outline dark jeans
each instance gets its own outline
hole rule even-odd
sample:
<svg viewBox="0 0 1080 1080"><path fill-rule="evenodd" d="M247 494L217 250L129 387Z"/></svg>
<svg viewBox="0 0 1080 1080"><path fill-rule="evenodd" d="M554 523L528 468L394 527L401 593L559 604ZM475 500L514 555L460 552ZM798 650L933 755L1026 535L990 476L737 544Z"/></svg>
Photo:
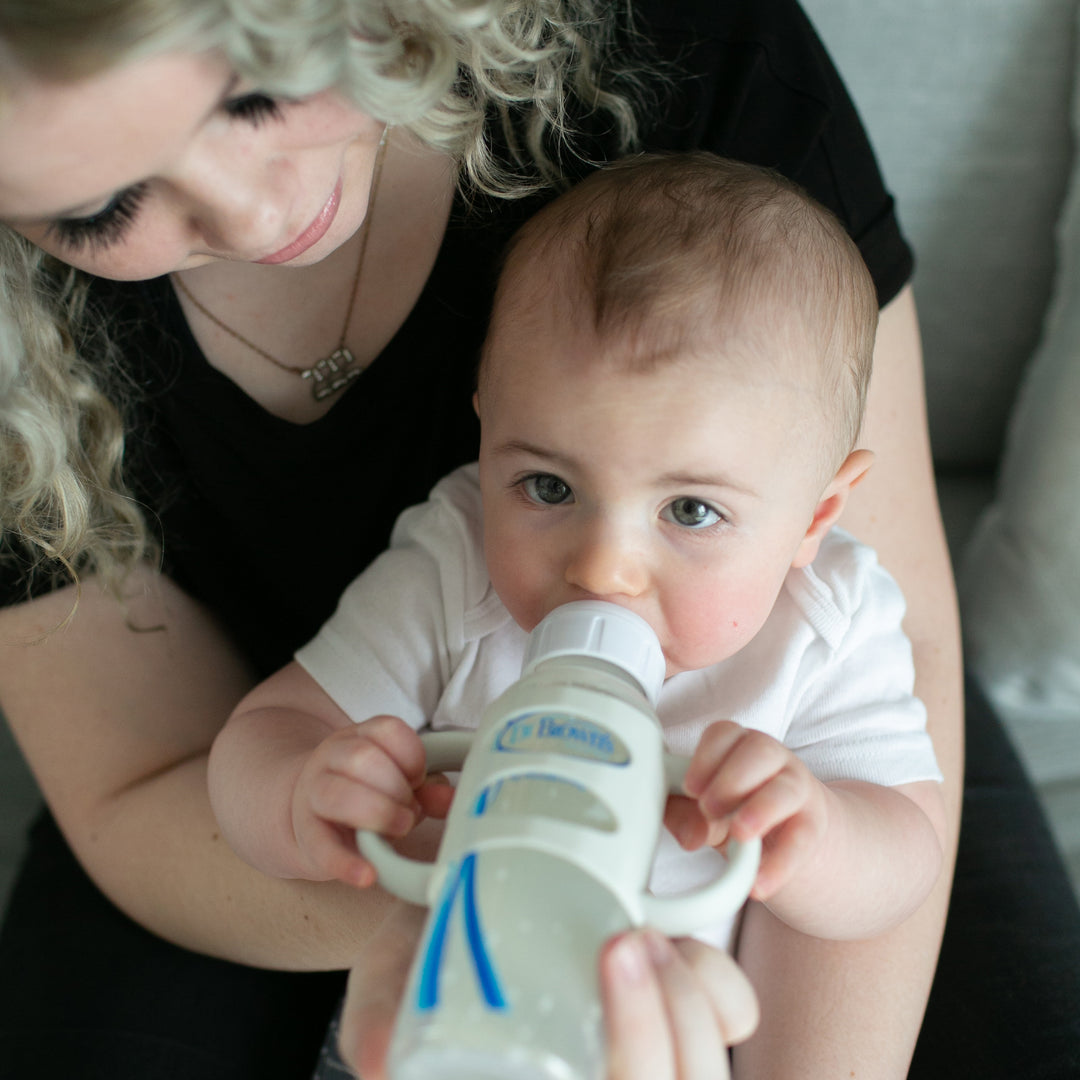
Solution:
<svg viewBox="0 0 1080 1080"><path fill-rule="evenodd" d="M994 713L970 678L967 685L967 760L961 836L952 898L937 975L910 1074L911 1080L933 1080L962 1077L1061 1080L1080 1077L1080 910L1031 787Z"/></svg>
<svg viewBox="0 0 1080 1080"><path fill-rule="evenodd" d="M342 975L295 975L252 970L200 957L169 945L138 928L112 907L88 882L46 814L34 827L29 854L14 892L0 940L0 1077L32 1080L306 1080L315 1065L323 1035L343 988ZM1031 789L999 725L976 690L969 686L967 783L957 878L939 970L911 1075L918 1080L978 1077L982 1080L1073 1080L1080 1075L1080 912Z"/></svg>

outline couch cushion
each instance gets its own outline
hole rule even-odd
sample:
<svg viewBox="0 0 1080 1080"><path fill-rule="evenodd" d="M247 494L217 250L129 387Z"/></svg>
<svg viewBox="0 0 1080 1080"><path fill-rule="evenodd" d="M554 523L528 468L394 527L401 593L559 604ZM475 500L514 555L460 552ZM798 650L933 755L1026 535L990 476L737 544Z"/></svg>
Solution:
<svg viewBox="0 0 1080 1080"><path fill-rule="evenodd" d="M1006 715L1041 718L1068 717L1080 722L1080 361L1080 159L1078 155L1058 234L1058 270L1044 334L1027 374L1010 424L996 498L977 527L963 561L959 578L969 659L988 693ZM1074 123L1080 136L1080 89L1074 104Z"/></svg>
<svg viewBox="0 0 1080 1080"><path fill-rule="evenodd" d="M1053 233L1070 165L1069 105L1073 47L1074 0L802 0L844 77L873 140L888 185L897 198L901 222L917 253L915 287L924 334L931 429L937 462L952 467L987 467L996 462L1019 376L1038 336L1050 285L1053 260Z"/></svg>

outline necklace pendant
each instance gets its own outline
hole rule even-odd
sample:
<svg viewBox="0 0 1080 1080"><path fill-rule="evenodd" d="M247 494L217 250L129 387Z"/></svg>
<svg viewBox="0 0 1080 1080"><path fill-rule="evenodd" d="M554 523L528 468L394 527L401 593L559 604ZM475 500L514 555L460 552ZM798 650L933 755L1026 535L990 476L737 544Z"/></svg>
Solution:
<svg viewBox="0 0 1080 1080"><path fill-rule="evenodd" d="M314 401L320 401L340 391L361 374L363 369L357 365L356 359L347 347L342 346L304 371L300 372L301 377L310 381Z"/></svg>

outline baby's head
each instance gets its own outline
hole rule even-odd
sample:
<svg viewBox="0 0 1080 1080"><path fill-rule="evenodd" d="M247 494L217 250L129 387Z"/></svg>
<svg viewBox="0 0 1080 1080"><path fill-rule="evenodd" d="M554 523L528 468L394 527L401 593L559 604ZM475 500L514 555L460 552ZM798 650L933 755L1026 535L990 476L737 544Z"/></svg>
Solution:
<svg viewBox="0 0 1080 1080"><path fill-rule="evenodd" d="M876 291L859 251L838 220L791 181L775 172L705 153L637 156L600 170L539 212L515 235L506 255L492 326L493 333L505 319L530 321L544 305L595 339L605 360L633 369L691 355L783 380L796 379L812 392L803 402L831 435L821 450L833 470L853 447L859 431L871 367L878 312Z"/></svg>
<svg viewBox="0 0 1080 1080"><path fill-rule="evenodd" d="M509 247L481 364L477 404L482 426L480 464L485 506L485 548L493 584L517 621L528 630L554 606L583 596L614 600L640 613L659 632L671 672L713 664L741 648L762 626L791 567L807 565L869 462L869 453L855 450L872 358L878 306L874 286L857 249L836 220L792 183L770 172L703 154L634 158L600 171L549 205L519 231Z"/></svg>

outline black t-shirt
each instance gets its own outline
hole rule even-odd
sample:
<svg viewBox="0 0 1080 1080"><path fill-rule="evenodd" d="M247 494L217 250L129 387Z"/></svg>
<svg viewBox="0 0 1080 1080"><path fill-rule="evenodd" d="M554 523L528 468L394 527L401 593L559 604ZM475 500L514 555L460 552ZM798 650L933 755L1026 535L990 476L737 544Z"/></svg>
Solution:
<svg viewBox="0 0 1080 1080"><path fill-rule="evenodd" d="M129 440L130 480L159 522L167 570L180 585L209 605L264 675L282 664L328 617L345 585L385 547L397 513L422 498L444 473L477 455L478 429L471 405L474 369L490 303L498 254L514 229L548 197L485 203L481 211L456 203L442 248L417 305L391 343L321 420L302 426L270 416L201 356L166 278L133 286L99 282L98 299L113 311L134 378L144 396ZM666 78L653 80L657 106L644 125L644 149L704 149L777 169L799 182L838 215L860 247L884 304L910 276L912 260L855 109L805 16L792 0L637 0L636 28L667 67ZM613 154L601 132L587 135L585 154L600 160Z"/></svg>

